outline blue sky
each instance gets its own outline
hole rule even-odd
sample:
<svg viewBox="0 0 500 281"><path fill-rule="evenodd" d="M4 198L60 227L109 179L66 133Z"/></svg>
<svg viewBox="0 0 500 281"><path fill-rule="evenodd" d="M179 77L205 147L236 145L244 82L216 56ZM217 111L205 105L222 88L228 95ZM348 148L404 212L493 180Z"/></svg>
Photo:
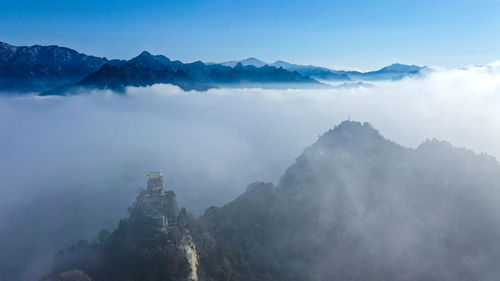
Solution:
<svg viewBox="0 0 500 281"><path fill-rule="evenodd" d="M82 52L110 58L130 58L145 50L184 61L221 61L246 58L252 56L267 61L280 59L303 64L313 64L334 67L351 67L365 69L373 69L395 62L424 65L457 66L485 63L500 59L500 0L449 1L445 0L395 1L391 0L373 1L264 1L256 0L238 1L202 1L180 0L172 1L152 0L140 1L114 0L102 1L20 0L12 1L0 0L0 41L16 45L55 44L70 47Z"/></svg>

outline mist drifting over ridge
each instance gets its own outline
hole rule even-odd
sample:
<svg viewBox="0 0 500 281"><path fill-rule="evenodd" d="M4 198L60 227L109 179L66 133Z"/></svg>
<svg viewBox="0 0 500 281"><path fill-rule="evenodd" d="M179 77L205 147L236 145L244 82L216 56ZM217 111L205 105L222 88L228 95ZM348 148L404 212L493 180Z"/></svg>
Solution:
<svg viewBox="0 0 500 281"><path fill-rule="evenodd" d="M241 193L248 183L257 180L276 182L283 171L306 146L314 142L317 136L350 115L353 119L370 121L387 137L405 146L415 147L428 138L444 139L456 145L500 157L499 141L500 117L497 113L500 105L500 63L496 62L483 66L473 66L462 69L436 71L424 78L378 83L372 88L312 90L213 89L205 93L187 92L170 85L158 85L142 88L128 88L124 96L115 95L110 92L96 91L88 95L40 98L32 97L0 97L0 155L0 176L3 180L0 207L3 222L14 220L23 215L21 211L47 193L62 196L88 198L100 194L99 199L109 200L116 209L103 210L103 205L86 205L81 208L92 207L90 214L102 218L92 222L96 217L81 218L82 229L76 229L68 241L87 237L96 232L88 228L112 227L115 220L123 215L147 171L157 168L166 171L168 187L176 191L180 203L199 214L210 205L222 205ZM12 229L21 228L13 224Z"/></svg>
<svg viewBox="0 0 500 281"><path fill-rule="evenodd" d="M115 163L147 163L146 170L162 161L172 162L171 166L194 165L212 178L225 178L223 171L235 166L226 164L238 159L257 161L267 167L282 163L273 175L262 174L261 165L243 169L254 174L250 178L264 176L263 180L276 180L276 172L280 171L309 143L326 129L350 116L356 120L368 120L392 139L406 146L415 147L427 138L445 139L456 145L500 157L500 148L496 145L499 141L500 117L496 114L500 98L497 94L500 88L500 62L495 62L488 65L437 71L421 79L405 79L401 81L380 82L373 88L333 89L304 90L300 89L274 90L254 88L248 89L212 89L204 93L194 91L185 92L175 86L159 84L142 88L129 87L125 96L114 95L109 91L93 91L88 95L64 97L46 97L24 96L0 98L2 135L0 148L9 161L2 161L2 170L7 175L15 175L16 171L29 171L47 175L42 169L66 167L67 170L80 171L91 168L94 175L103 168L92 165L101 162ZM274 144L287 152L282 156L269 154L275 150ZM266 150L258 161L254 154ZM33 165L33 169L26 169L27 165Z"/></svg>

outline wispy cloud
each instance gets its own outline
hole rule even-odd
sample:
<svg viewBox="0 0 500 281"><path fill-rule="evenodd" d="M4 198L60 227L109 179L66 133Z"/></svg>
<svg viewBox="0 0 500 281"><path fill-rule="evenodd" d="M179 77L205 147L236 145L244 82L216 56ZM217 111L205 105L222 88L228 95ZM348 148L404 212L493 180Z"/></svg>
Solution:
<svg viewBox="0 0 500 281"><path fill-rule="evenodd" d="M495 62L487 65L436 71L421 79L406 79L399 81L378 83L374 88L297 90L231 89L213 89L207 92L185 92L172 85L158 85L142 88L128 88L125 96L97 91L89 95L41 98L31 96L14 98L4 97L0 99L1 128L0 149L3 159L0 163L5 178L21 173L47 180L62 171L92 178L113 169L117 176L133 164L137 178L150 169L163 169L174 183L190 182L192 191L200 188L200 183L192 182L193 174L201 176L203 183L231 190L227 199L241 191L247 182L260 179L276 181L282 171L304 147L314 141L315 137L349 116L353 119L371 122L386 136L406 146L416 146L425 139L434 137L500 157L500 114L500 62ZM17 177L12 184L21 182Z"/></svg>
<svg viewBox="0 0 500 281"><path fill-rule="evenodd" d="M250 182L259 180L276 182L284 170L305 147L315 141L318 136L350 115L352 119L370 122L387 137L405 146L414 147L426 139L435 137L449 141L456 145L470 148L500 157L500 61L488 65L463 68L438 70L422 78L378 83L373 88L297 90L241 89L213 89L206 92L185 92L172 85L158 85L142 88L128 88L125 95L115 94L108 91L94 91L87 95L64 97L0 96L0 176L2 183L0 190L0 219L14 220L45 193L82 195L81 190L87 191L85 199L94 200L91 194L99 194L99 206L90 204L87 218L82 217L80 223L89 226L72 234L70 241L84 237L106 222L114 222L131 202L146 173L151 170L162 170L166 175L167 187L176 191L180 203L199 214L211 204L220 205L236 197ZM18 231L20 226L9 224L11 229ZM51 244L48 249L59 248ZM107 217L99 221L98 216Z"/></svg>

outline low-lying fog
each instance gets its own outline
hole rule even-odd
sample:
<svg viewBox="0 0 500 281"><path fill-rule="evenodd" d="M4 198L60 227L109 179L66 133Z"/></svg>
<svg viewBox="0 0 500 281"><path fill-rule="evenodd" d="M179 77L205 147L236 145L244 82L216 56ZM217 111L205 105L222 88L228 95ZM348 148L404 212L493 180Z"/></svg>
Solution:
<svg viewBox="0 0 500 281"><path fill-rule="evenodd" d="M462 69L436 71L423 78L378 83L371 88L316 90L213 89L206 92L185 92L171 85L156 85L145 88L128 88L125 96L97 90L88 95L66 97L0 96L0 240L0 275L24 279L35 279L47 266L54 251L78 239L91 239L101 227L113 228L119 218L126 214L126 208L134 201L137 189L145 183L145 176L151 169L165 172L166 186L176 192L179 204L198 215L211 205L221 205L235 198L253 181L277 181L284 170L305 147L315 141L316 137L346 118L370 122L386 137L406 146L415 147L427 138L444 139L460 147L466 147L500 157L500 62L483 66L473 66Z"/></svg>

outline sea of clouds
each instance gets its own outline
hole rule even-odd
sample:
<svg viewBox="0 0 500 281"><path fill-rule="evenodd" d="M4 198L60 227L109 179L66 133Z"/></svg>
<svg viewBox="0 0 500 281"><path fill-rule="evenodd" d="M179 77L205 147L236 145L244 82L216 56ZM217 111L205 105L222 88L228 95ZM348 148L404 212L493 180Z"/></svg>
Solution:
<svg viewBox="0 0 500 281"><path fill-rule="evenodd" d="M189 201L210 198L204 205L223 203L242 191L247 183L256 180L275 181L305 146L315 141L316 137L347 118L370 122L385 136L405 146L414 147L426 139L435 138L446 140L457 146L500 157L500 61L486 65L436 71L422 78L376 83L375 87L348 89L283 90L255 89L213 89L206 92L185 92L172 85L156 85L140 88L128 88L125 95L115 94L108 91L94 91L86 95L64 97L0 96L0 177L4 183L0 193L2 200L14 200L13 187L21 192L33 191L49 182L64 180L102 183L114 177L125 177L139 186L148 170L160 170L165 172L168 186L180 194L196 191L179 200L190 206ZM221 196L218 192L223 192L229 196ZM205 193L217 193L216 197Z"/></svg>
<svg viewBox="0 0 500 281"><path fill-rule="evenodd" d="M465 67L461 69L439 69L423 77L375 83L375 87L347 89L299 89L277 90L252 88L246 89L213 89L206 92L185 92L173 85L154 85L150 87L128 87L125 94L116 94L109 91L93 91L85 95L62 97L50 97L1 95L0 103L0 220L10 223L10 233L24 230L14 222L26 215L22 210L29 207L32 212L46 212L50 204L32 207L42 200L48 200L43 194L51 194L50 200L64 200L64 194L94 201L78 208L94 210L81 218L82 227L72 232L67 241L88 238L100 227L108 227L120 217L126 215L126 209L135 199L137 190L145 184L145 176L151 169L165 172L166 186L177 193L179 203L198 215L211 205L223 205L242 193L248 184L254 181L270 181L276 183L283 172L307 145L312 144L321 134L347 118L369 122L386 137L404 146L415 147L426 139L435 138L449 141L454 145L500 157L500 61L486 65ZM43 215L39 221L41 233L44 225ZM57 218L46 218L54 223L57 229ZM53 249L52 243L43 249ZM60 208L61 204L54 204L55 208Z"/></svg>
<svg viewBox="0 0 500 281"><path fill-rule="evenodd" d="M27 191L33 192L50 182L60 181L69 189L74 181L99 187L115 178L125 178L138 188L149 170L162 170L166 175L167 185L178 192L180 202L198 212L212 204L222 204L240 193L250 181L260 180L276 182L284 169L299 155L304 147L314 142L317 136L349 117L354 120L370 122L386 137L404 146L415 147L429 137L446 140L459 147L465 147L500 157L500 61L486 65L435 71L422 78L377 83L371 88L298 90L240 89L213 89L206 92L185 92L172 85L156 85L140 88L128 88L125 95L115 94L108 91L94 91L87 95L64 97L0 96L0 177L4 183L0 191L1 205Z"/></svg>

